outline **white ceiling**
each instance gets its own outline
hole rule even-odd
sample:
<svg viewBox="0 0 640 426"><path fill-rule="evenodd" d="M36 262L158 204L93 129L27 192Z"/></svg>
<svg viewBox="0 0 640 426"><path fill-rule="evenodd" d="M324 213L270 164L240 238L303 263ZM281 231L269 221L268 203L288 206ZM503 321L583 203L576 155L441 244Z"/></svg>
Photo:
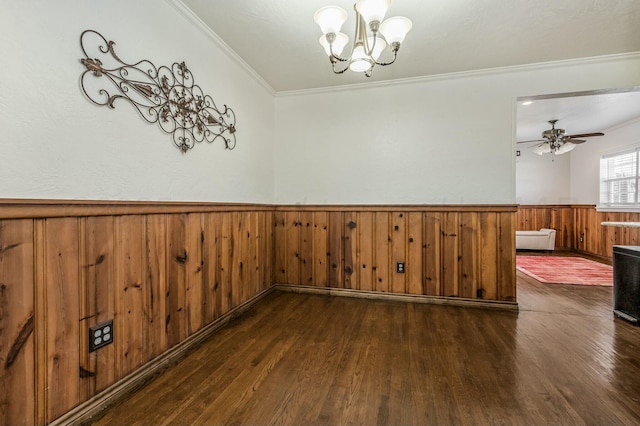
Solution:
<svg viewBox="0 0 640 426"><path fill-rule="evenodd" d="M534 101L528 105L518 102L517 115L516 140L521 141L540 139L543 131L552 128L548 121L554 119L558 120L555 127L565 129L567 135L585 133L604 132L618 125L640 117L640 88L635 88L635 90L629 91L588 92L579 94L568 94L549 97L530 98ZM598 137L594 137L587 140L597 141ZM534 146L533 144L523 146Z"/></svg>
<svg viewBox="0 0 640 426"><path fill-rule="evenodd" d="M412 19L413 27L400 49L397 62L390 67L376 67L371 78L348 71L340 75L333 74L327 57L317 40L322 34L312 18L316 10L327 5L339 5L349 12L349 18L342 30L352 39L355 19L352 0L181 0L208 26L276 92L292 91L433 75L640 51L640 0L395 0L386 17L401 15ZM598 132L640 115L640 91L630 93L598 95L539 100L528 107L518 107L518 140L538 138L541 132L549 127L547 120L559 119L558 126L570 133Z"/></svg>

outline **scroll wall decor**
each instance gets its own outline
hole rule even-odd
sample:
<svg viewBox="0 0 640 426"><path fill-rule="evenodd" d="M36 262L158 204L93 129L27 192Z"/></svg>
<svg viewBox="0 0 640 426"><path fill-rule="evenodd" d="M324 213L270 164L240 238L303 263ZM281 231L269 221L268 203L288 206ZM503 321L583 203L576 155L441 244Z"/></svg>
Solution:
<svg viewBox="0 0 640 426"><path fill-rule="evenodd" d="M114 102L118 99L126 100L135 107L144 119L150 123L157 123L162 131L171 135L173 143L184 153L193 148L195 144L204 141L211 143L220 138L224 140L226 149L233 149L236 143L235 112L224 104L222 109L217 107L211 96L205 95L199 85L194 84L193 76L184 62L174 63L171 67L163 66L157 67L147 59L132 64L126 63L119 58L114 49L115 42L106 40L99 32L87 30L80 35L81 46L85 57L80 60L86 69L81 76L81 88L85 95L96 105L114 107Z"/></svg>

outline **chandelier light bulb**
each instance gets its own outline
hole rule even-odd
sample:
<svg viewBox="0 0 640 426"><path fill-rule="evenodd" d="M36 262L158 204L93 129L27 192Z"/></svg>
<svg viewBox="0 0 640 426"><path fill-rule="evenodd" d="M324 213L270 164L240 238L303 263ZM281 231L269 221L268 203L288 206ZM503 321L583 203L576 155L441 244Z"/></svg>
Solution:
<svg viewBox="0 0 640 426"><path fill-rule="evenodd" d="M380 25L379 32L382 34L389 45L396 43L401 44L412 27L412 22L408 18L402 17L393 17L386 20Z"/></svg>
<svg viewBox="0 0 640 426"><path fill-rule="evenodd" d="M343 33L339 32L335 34L335 38L332 49L334 55L339 56L343 51L345 47L349 41L349 37ZM331 46L327 39L326 35L320 36L319 43L324 49L327 55L330 56L331 54Z"/></svg>
<svg viewBox="0 0 640 426"><path fill-rule="evenodd" d="M348 16L345 10L337 6L326 6L316 11L314 15L314 20L320 27L323 34L333 33L338 34L342 26L346 21Z"/></svg>
<svg viewBox="0 0 640 426"><path fill-rule="evenodd" d="M376 37L375 40L375 46L373 45L374 41L374 38L375 37L371 36L367 38L369 48L371 48L371 46L374 46L372 54L373 59L377 61L380 56L384 50L387 46L387 44L384 39L380 37Z"/></svg>
<svg viewBox="0 0 640 426"><path fill-rule="evenodd" d="M365 72L369 70L372 66L371 61L365 51L363 46L360 45L355 47L351 58L351 62L349 66L349 70L356 72Z"/></svg>
<svg viewBox="0 0 640 426"><path fill-rule="evenodd" d="M355 6L357 11L363 18L368 26L373 22L381 23L383 19L389 8L391 6L392 0L358 0Z"/></svg>

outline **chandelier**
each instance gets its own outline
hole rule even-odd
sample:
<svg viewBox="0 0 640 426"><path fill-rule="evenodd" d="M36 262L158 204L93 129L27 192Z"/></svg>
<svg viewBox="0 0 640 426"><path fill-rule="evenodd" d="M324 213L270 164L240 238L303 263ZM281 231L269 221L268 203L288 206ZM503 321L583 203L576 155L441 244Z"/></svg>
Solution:
<svg viewBox="0 0 640 426"><path fill-rule="evenodd" d="M349 57L341 57L342 52L349 41L349 37L340 31L348 16L345 10L337 6L327 6L317 10L314 16L314 20L320 27L323 34L319 40L328 56L335 74L342 74L348 69L355 72L363 72L367 77L371 77L374 66L385 66L393 64L397 57L397 53L406 35L412 27L411 21L407 18L398 16L383 20L393 0L359 0L355 2L356 24L353 45ZM377 61L389 45L393 58L387 62Z"/></svg>

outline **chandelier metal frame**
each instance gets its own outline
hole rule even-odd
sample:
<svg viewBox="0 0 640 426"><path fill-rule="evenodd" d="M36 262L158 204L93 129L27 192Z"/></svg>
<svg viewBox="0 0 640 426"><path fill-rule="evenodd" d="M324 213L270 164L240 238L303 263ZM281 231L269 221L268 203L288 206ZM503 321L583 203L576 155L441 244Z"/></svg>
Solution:
<svg viewBox="0 0 640 426"><path fill-rule="evenodd" d="M336 6L329 6L319 9L313 17L321 28L323 35L319 41L327 53L334 73L342 74L350 69L356 72L363 72L366 77L371 77L375 66L385 66L392 65L396 61L401 44L412 25L411 21L404 17L393 17L382 21L387 10L391 4L391 0L358 0L354 5L356 20L354 39L350 54L346 57L341 56L342 50L348 42L348 37L344 34L339 32L341 26L346 21L347 15L344 10ZM392 59L388 61L379 61L378 59L387 46L391 49ZM346 64L339 68L338 64Z"/></svg>

